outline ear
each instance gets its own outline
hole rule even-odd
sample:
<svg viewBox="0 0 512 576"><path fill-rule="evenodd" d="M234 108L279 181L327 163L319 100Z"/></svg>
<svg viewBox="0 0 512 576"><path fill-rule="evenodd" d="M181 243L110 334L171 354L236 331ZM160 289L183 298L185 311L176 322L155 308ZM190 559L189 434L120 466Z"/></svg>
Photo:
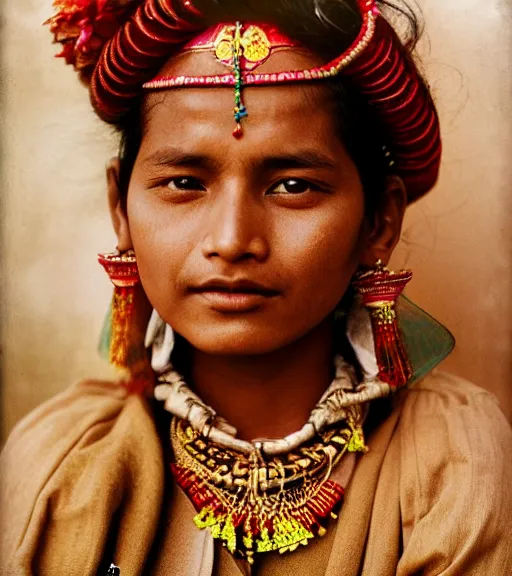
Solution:
<svg viewBox="0 0 512 576"><path fill-rule="evenodd" d="M369 222L369 231L360 260L361 268L372 268L379 259L386 265L389 261L390 257L400 238L404 215L407 204L407 196L405 186L401 178L392 175L387 179L385 189L381 195L376 209Z"/></svg>
<svg viewBox="0 0 512 576"><path fill-rule="evenodd" d="M108 192L108 199L110 212L113 225L118 241L117 249L121 252L127 251L133 247L130 234L128 219L126 211L126 202L123 202L123 197L120 188L119 183L120 161L117 157L110 160L106 168L106 172Z"/></svg>

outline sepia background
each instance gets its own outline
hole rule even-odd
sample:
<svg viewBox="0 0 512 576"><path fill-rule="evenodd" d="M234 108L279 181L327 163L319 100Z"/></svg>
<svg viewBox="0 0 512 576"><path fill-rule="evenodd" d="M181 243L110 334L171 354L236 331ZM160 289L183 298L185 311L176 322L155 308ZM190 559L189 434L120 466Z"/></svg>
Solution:
<svg viewBox="0 0 512 576"><path fill-rule="evenodd" d="M107 210L104 176L105 163L115 152L115 137L90 111L87 94L71 70L53 56L56 50L41 23L51 14L51 0L1 0L1 136L2 158L2 355L3 359L2 424L4 436L23 415L79 378L112 376L111 370L97 355L98 336L111 293L110 283L96 261L96 253L115 248ZM424 66L440 110L445 150L441 178L433 193L409 210L402 240L393 265L411 267L416 275L407 294L454 332L458 346L444 367L496 393L506 413L512 417L512 327L512 33L510 0L419 0L426 18L427 34L422 44Z"/></svg>

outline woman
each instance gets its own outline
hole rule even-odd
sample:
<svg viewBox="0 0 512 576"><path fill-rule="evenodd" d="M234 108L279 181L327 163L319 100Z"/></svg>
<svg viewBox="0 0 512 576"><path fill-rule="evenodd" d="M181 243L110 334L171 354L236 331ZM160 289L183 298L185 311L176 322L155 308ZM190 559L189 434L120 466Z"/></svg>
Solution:
<svg viewBox="0 0 512 576"><path fill-rule="evenodd" d="M475 386L441 373L428 374L453 347L449 333L399 295L411 277L410 271L392 272L385 267L397 243L406 205L429 191L437 179L441 149L437 116L431 98L412 61L409 46L402 45L374 2L290 3L172 2L62 3L50 24L67 57L88 84L96 113L122 130L121 157L108 167L109 200L119 251L99 258L115 285L109 344L112 361L129 372L125 385L91 382L72 388L29 416L14 431L3 455L2 509L12 521L2 536L2 563L8 574L107 574L160 574L506 574L511 570L509 524L511 466L505 455L512 433L490 395Z"/></svg>

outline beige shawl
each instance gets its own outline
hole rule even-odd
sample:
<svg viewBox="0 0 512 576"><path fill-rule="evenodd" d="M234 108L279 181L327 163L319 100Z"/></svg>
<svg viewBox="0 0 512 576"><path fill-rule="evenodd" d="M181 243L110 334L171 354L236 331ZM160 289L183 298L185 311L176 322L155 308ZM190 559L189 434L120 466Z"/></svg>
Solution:
<svg viewBox="0 0 512 576"><path fill-rule="evenodd" d="M135 576L143 573L187 576L212 575L223 576L243 574L242 568L228 555L215 550L207 535L191 526L192 510L187 500L174 489L174 498L164 507L164 464L161 446L149 407L141 397L127 395L119 385L101 382L85 382L69 389L27 416L14 430L2 454L0 474L0 500L2 519L0 542L0 575L83 576L105 573L111 559L121 568L121 576ZM259 575L299 576L466 575L504 576L512 574L511 536L512 532L512 431L492 396L484 390L444 373L435 373L404 392L388 419L368 438L369 452L360 459L350 482L340 518L323 540L287 556L268 555L255 573ZM158 547L152 547L158 533Z"/></svg>

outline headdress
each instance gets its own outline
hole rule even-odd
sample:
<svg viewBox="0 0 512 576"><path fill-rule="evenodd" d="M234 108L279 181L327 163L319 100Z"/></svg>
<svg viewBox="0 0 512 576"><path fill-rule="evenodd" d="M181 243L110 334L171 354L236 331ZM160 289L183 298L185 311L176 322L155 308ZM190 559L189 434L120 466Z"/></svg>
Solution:
<svg viewBox="0 0 512 576"><path fill-rule="evenodd" d="M89 84L92 103L98 115L107 122L116 123L132 108L144 91L190 86L203 87L230 86L235 89L235 136L241 135L241 122L248 115L241 98L244 87L288 83L320 81L339 76L347 79L361 94L375 112L387 138L386 147L392 158L393 172L403 178L411 202L430 190L437 180L441 156L441 141L437 114L429 92L393 29L380 14L375 0L357 0L362 22L358 36L344 53L322 66L308 70L286 70L273 74L258 73L257 69L275 50L293 48L298 44L271 26L257 23L236 23L206 27L199 11L190 0L56 0L57 14L47 21L56 40L65 46L60 55L75 67ZM220 61L231 68L224 75L212 76L154 77L167 59L183 51L209 50Z"/></svg>

